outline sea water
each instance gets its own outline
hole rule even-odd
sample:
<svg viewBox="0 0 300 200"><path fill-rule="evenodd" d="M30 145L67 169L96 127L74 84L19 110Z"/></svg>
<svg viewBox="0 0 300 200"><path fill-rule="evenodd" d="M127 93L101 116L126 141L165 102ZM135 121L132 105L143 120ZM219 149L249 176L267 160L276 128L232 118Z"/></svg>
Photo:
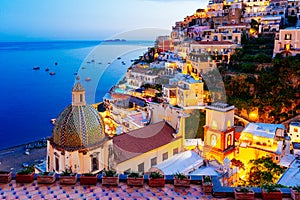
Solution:
<svg viewBox="0 0 300 200"><path fill-rule="evenodd" d="M0 136L0 149L30 142L45 137L51 136L53 126L49 119L56 118L63 109L71 103L71 91L77 76L87 90L87 103L101 102L106 92L124 76L133 59L138 58L148 47L153 46L153 42L137 41L100 43L99 41L61 41L57 42L10 42L0 43ZM84 80L88 77L92 79L89 82ZM40 67L40 70L34 70L33 67ZM55 72L55 75L50 75L49 72ZM121 60L116 58L121 56ZM47 67L50 71L45 71Z"/></svg>

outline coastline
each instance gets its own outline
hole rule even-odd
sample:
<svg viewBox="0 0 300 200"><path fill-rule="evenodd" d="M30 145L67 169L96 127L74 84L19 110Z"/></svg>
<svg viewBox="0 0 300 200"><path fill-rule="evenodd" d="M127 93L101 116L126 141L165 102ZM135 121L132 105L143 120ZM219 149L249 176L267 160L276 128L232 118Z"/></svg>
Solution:
<svg viewBox="0 0 300 200"><path fill-rule="evenodd" d="M23 144L18 145L6 148L0 150L0 171L11 171L15 173L23 169L22 164L27 162L29 166L30 165L38 163L42 160L45 160L46 154L46 146L36 147L33 146L35 145L46 139L40 139L42 140L33 141L29 143ZM31 145L30 154L26 156L25 151L26 147L30 147L28 146Z"/></svg>

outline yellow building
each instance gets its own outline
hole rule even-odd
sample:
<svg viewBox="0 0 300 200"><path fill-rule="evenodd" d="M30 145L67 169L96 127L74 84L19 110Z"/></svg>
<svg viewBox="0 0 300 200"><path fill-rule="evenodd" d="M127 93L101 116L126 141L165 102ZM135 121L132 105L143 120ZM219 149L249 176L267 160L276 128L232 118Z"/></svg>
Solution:
<svg viewBox="0 0 300 200"><path fill-rule="evenodd" d="M118 172L128 172L135 171L143 173L148 171L150 168L175 155L182 151L183 147L183 138L181 134L176 134L176 130L166 122L163 121L158 123L150 125L141 129L136 130L126 133L124 133L113 138L114 159L114 163L115 167Z"/></svg>
<svg viewBox="0 0 300 200"><path fill-rule="evenodd" d="M291 142L300 142L300 122L291 122L289 126L289 135L291 138Z"/></svg>
<svg viewBox="0 0 300 200"><path fill-rule="evenodd" d="M174 81L176 83L169 85L165 85L163 88L163 95L166 100L172 105L177 105L181 107L185 107L198 106L203 105L204 85L204 83L200 80L196 80L188 75L185 75L179 74L174 77L176 78L170 81L170 82Z"/></svg>
<svg viewBox="0 0 300 200"><path fill-rule="evenodd" d="M271 156L275 162L279 163L281 158L285 153L289 153L290 145L285 145L284 142L284 135L285 129L284 125L280 124L276 124L254 123L249 123L242 132L239 141L237 157L240 160L244 163L248 163L250 159L255 159L259 158L263 156ZM285 147L286 146L286 150Z"/></svg>

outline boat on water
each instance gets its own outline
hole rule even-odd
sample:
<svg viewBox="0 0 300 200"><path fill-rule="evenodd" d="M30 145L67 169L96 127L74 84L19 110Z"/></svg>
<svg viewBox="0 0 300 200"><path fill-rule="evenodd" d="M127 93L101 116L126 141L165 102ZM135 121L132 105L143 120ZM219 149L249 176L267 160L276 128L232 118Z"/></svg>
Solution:
<svg viewBox="0 0 300 200"><path fill-rule="evenodd" d="M33 67L33 70L40 70L40 67Z"/></svg>
<svg viewBox="0 0 300 200"><path fill-rule="evenodd" d="M49 71L51 69L47 68L46 67L45 71Z"/></svg>
<svg viewBox="0 0 300 200"><path fill-rule="evenodd" d="M108 64L111 64L109 61Z"/></svg>
<svg viewBox="0 0 300 200"><path fill-rule="evenodd" d="M119 60L122 58L120 57L116 58Z"/></svg>
<svg viewBox="0 0 300 200"><path fill-rule="evenodd" d="M58 64L58 62L55 62L56 67Z"/></svg>
<svg viewBox="0 0 300 200"><path fill-rule="evenodd" d="M57 73L53 72L48 73L51 75L55 75Z"/></svg>
<svg viewBox="0 0 300 200"><path fill-rule="evenodd" d="M102 62L97 63L100 64L102 64Z"/></svg>
<svg viewBox="0 0 300 200"><path fill-rule="evenodd" d="M123 65L127 65L126 64L123 60L122 63Z"/></svg>
<svg viewBox="0 0 300 200"><path fill-rule="evenodd" d="M49 121L53 124L55 124L56 123L56 119L54 118Z"/></svg>
<svg viewBox="0 0 300 200"><path fill-rule="evenodd" d="M87 81L91 81L91 79L92 78L88 77L84 80Z"/></svg>

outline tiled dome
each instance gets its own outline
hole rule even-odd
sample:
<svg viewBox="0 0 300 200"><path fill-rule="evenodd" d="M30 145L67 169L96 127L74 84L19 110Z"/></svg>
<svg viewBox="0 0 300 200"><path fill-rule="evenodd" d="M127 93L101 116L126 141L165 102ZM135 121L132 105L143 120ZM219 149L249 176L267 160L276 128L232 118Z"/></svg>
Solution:
<svg viewBox="0 0 300 200"><path fill-rule="evenodd" d="M61 147L66 149L70 148L75 150L76 149L86 148L95 146L102 143L105 139L104 127L102 119L97 112L93 107L89 105L81 106L74 106L70 105L60 114L57 120L53 129L53 142L57 145Z"/></svg>
<svg viewBox="0 0 300 200"><path fill-rule="evenodd" d="M72 104L65 108L60 114L57 119L52 132L52 140L54 144L58 146L67 150L75 150L93 147L97 146L103 143L106 139L104 131L104 124L102 119L98 112L91 106L86 104L84 100L77 102L74 102L81 98L75 98L83 94L83 99L85 90L79 83L78 83L74 85L72 92L73 94L73 100Z"/></svg>

